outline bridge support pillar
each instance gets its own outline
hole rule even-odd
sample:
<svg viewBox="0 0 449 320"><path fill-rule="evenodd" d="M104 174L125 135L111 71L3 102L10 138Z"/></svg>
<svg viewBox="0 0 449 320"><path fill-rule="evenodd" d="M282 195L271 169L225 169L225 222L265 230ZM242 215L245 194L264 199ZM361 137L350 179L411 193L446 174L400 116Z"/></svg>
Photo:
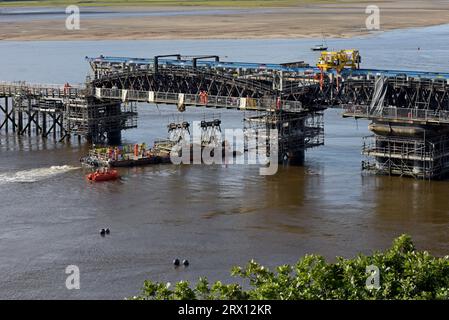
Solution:
<svg viewBox="0 0 449 320"><path fill-rule="evenodd" d="M46 113L44 112L42 112L42 131L41 133L42 137L46 137L47 127L47 120Z"/></svg>
<svg viewBox="0 0 449 320"><path fill-rule="evenodd" d="M409 176L421 179L435 179L442 178L449 173L449 126L442 126L399 123L393 123L377 121L373 121L368 127L373 133L371 137L366 137L363 145L362 154L368 157L368 160L362 162L362 169L381 174L405 176Z"/></svg>
<svg viewBox="0 0 449 320"><path fill-rule="evenodd" d="M5 131L8 132L9 130L9 120L10 122L9 115L9 101L8 97L5 97L5 115L4 122L5 120Z"/></svg>
<svg viewBox="0 0 449 320"><path fill-rule="evenodd" d="M16 131L16 126L17 128L16 121L16 113L14 109L14 103L12 103L12 110L10 114L11 114L11 118L12 128L13 133L17 132Z"/></svg>
<svg viewBox="0 0 449 320"><path fill-rule="evenodd" d="M71 99L65 102L64 126L69 133L85 137L88 142L99 144L103 144L107 143L116 145L121 143L121 130L137 127L135 105L127 102L123 103L117 100L101 99L93 97L88 97L85 99Z"/></svg>
<svg viewBox="0 0 449 320"><path fill-rule="evenodd" d="M324 144L324 128L323 124L322 113L318 112L310 113L301 113L280 111L274 112L267 112L250 116L245 118L246 149L251 152L251 145L250 141L253 135L257 136L259 147L261 136L270 139L272 130L277 130L278 142L278 162L296 165L303 165L305 158L305 150L317 146ZM269 152L269 145L274 141L267 141L267 149Z"/></svg>
<svg viewBox="0 0 449 320"><path fill-rule="evenodd" d="M107 132L107 138L108 144L115 145L119 145L121 142L121 136L122 138L121 131L119 130L115 131L111 131Z"/></svg>
<svg viewBox="0 0 449 320"><path fill-rule="evenodd" d="M23 133L23 112L20 110L17 111L18 115L17 114L18 118L18 127L19 135L22 135Z"/></svg>

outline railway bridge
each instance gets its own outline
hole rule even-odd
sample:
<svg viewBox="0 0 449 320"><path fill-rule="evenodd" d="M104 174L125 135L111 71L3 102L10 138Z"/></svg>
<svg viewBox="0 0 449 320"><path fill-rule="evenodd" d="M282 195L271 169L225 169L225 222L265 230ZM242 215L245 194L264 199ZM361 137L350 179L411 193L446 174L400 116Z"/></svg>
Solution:
<svg viewBox="0 0 449 320"><path fill-rule="evenodd" d="M324 144L322 112L329 107L343 107L343 117L363 118L371 120L369 127L374 134L365 139L362 150L369 160L363 162L363 169L390 174L407 175L419 178L435 178L444 176L449 170L449 74L413 71L364 69L356 68L326 68L321 65L311 66L301 61L281 64L234 62L220 61L219 56L200 56L186 57L179 54L172 54L147 58L115 57L86 57L92 72L83 86L0 82L0 129L22 135L35 133L45 137L52 135L61 140L74 135L97 143L102 142L117 143L123 130L137 127L136 103L175 105L181 113L188 106L245 110L245 130L266 129L277 129L279 134L279 149L282 159L303 160L305 149Z"/></svg>

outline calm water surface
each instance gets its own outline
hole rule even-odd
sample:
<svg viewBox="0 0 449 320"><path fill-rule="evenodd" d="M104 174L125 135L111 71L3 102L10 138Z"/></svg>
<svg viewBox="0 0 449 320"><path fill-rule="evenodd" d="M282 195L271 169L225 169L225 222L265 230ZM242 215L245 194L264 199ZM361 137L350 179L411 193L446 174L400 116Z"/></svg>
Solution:
<svg viewBox="0 0 449 320"><path fill-rule="evenodd" d="M111 183L87 184L77 159L88 150L83 143L60 144L35 138L19 138L0 132L0 298L121 298L138 293L144 279L164 281L193 280L202 275L228 281L230 266L245 264L251 257L268 266L293 262L306 253L319 253L331 259L338 255L348 257L388 247L392 239L402 233L411 233L418 247L439 255L449 254L449 181L432 182L409 179L362 175L360 149L363 136L368 135L367 122L341 118L339 110L333 109L325 113L326 145L307 152L305 167L281 167L277 175L268 177L259 176L257 167L233 166L181 166L165 165L121 170L123 180ZM175 52L186 54L220 54L230 60L269 62L304 60L313 63L318 55L308 50L317 40L285 40L229 41L212 41L0 42L0 80L24 80L49 83L82 82L89 68L83 57L87 55L125 55L142 57ZM449 71L449 26L398 31L349 40L328 40L329 46L335 48L355 47L362 51L364 67ZM151 145L153 139L166 135L166 124L174 118L174 106L140 105L139 110L139 128L124 132L124 140L131 143L144 141ZM78 265L81 272L81 291L65 289L65 266ZM242 112L220 110L224 128L242 128ZM201 119L205 113L209 115L217 110L189 109L183 115L185 120ZM176 257L191 260L190 268L172 269L171 260ZM111 236L99 237L98 230L105 227L111 228Z"/></svg>

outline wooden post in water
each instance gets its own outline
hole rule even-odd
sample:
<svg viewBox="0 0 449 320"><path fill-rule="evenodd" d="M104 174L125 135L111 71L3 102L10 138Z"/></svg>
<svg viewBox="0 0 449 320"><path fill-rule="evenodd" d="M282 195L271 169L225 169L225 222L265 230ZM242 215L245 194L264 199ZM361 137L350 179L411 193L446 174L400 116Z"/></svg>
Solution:
<svg viewBox="0 0 449 320"><path fill-rule="evenodd" d="M18 131L19 135L22 135L23 127L23 114L21 110L19 108L18 113Z"/></svg>
<svg viewBox="0 0 449 320"><path fill-rule="evenodd" d="M56 118L56 114L54 114L52 115L53 121L53 126L52 124L53 132L53 136L56 141L56 129L57 123Z"/></svg>
<svg viewBox="0 0 449 320"><path fill-rule="evenodd" d="M47 129L46 117L46 113L44 112L42 112L42 137L46 137Z"/></svg>
<svg viewBox="0 0 449 320"><path fill-rule="evenodd" d="M39 123L39 112L40 111L36 110L34 118L35 128L36 135L39 135L39 128L40 130Z"/></svg>
<svg viewBox="0 0 449 320"><path fill-rule="evenodd" d="M63 121L63 117L61 114L60 119L60 138L62 139L64 136Z"/></svg>
<svg viewBox="0 0 449 320"><path fill-rule="evenodd" d="M5 124L5 130L7 134L9 129L9 127L8 129L9 119L9 110L8 101L8 97L5 97L5 118L6 116L5 121L6 121Z"/></svg>
<svg viewBox="0 0 449 320"><path fill-rule="evenodd" d="M28 101L28 111L27 113L28 117L27 121L28 131L28 135L31 136L32 119L32 113L31 109L32 107L31 102L31 98L29 98Z"/></svg>
<svg viewBox="0 0 449 320"><path fill-rule="evenodd" d="M12 98L12 125L13 133L17 132L16 131L16 114L14 106L14 101Z"/></svg>

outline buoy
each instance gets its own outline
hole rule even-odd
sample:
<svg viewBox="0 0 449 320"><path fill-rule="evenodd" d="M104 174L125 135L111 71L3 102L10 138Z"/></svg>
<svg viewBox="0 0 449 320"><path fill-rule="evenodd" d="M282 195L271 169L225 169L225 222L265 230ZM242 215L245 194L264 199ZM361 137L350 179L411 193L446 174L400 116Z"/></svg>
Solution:
<svg viewBox="0 0 449 320"><path fill-rule="evenodd" d="M108 228L106 228L105 231L106 234L110 234L110 229Z"/></svg>
<svg viewBox="0 0 449 320"><path fill-rule="evenodd" d="M104 236L106 232L106 230L105 229L101 229L100 232L101 235Z"/></svg>
<svg viewBox="0 0 449 320"><path fill-rule="evenodd" d="M183 260L183 264L184 266L188 266L189 265L189 261L187 260Z"/></svg>
<svg viewBox="0 0 449 320"><path fill-rule="evenodd" d="M176 259L173 260L173 264L176 266L179 266L180 264L180 260L176 258Z"/></svg>

